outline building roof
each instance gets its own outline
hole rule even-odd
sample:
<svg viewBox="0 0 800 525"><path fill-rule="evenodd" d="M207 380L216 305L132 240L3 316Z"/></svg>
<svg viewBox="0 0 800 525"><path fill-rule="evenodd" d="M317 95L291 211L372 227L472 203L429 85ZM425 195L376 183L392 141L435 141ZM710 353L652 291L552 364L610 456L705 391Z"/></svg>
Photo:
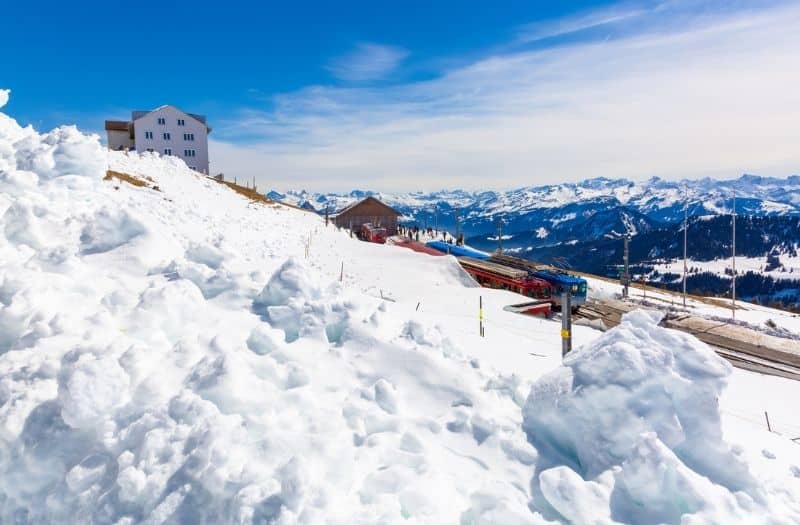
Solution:
<svg viewBox="0 0 800 525"><path fill-rule="evenodd" d="M105 130L116 131L129 131L131 123L126 121L105 120Z"/></svg>
<svg viewBox="0 0 800 525"><path fill-rule="evenodd" d="M384 208L387 213L391 215L400 216L401 214L389 206L372 196L369 196L355 203L351 204L340 210L334 215L339 216L345 215L349 213L359 206L366 203L371 202L375 203Z"/></svg>
<svg viewBox="0 0 800 525"><path fill-rule="evenodd" d="M110 131L119 131L128 132L131 139L135 138L134 137L134 131L132 122L111 120L105 120L105 130Z"/></svg>
<svg viewBox="0 0 800 525"><path fill-rule="evenodd" d="M207 131L209 134L212 130L207 124L206 116L202 115L194 114L186 112L174 106L167 104L168 105L163 105L153 110L138 110L132 112L132 121L135 121L143 117L148 114L153 112L158 111L167 107L172 107L194 119L201 123L206 125Z"/></svg>

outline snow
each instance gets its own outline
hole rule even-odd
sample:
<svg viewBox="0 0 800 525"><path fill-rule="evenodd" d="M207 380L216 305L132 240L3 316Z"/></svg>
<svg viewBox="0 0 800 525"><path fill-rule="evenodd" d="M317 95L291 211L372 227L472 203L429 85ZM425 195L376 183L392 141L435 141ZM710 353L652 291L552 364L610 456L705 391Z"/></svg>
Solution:
<svg viewBox="0 0 800 525"><path fill-rule="evenodd" d="M509 240L513 239L513 235L502 234L504 235L501 235L499 240ZM499 237L495 236L488 236L485 240L492 241L497 241Z"/></svg>
<svg viewBox="0 0 800 525"><path fill-rule="evenodd" d="M718 401L733 367L692 336L658 327L658 313L637 311L624 316L621 325L569 356L561 367L534 384L524 410L524 428L540 455L532 493L569 521L587 521L574 509L576 501L590 492L595 515L625 523L677 523L687 513L704 522L756 521L773 503L750 472L744 460L723 440Z"/></svg>
<svg viewBox="0 0 800 525"><path fill-rule="evenodd" d="M505 313L503 306L521 299L508 291L480 289L450 256L433 257L394 246L358 242L311 213L248 201L225 186L192 172L177 158L106 151L95 137L67 126L42 134L0 115L0 523L527 523L647 520L796 522L800 517L800 448L790 440L795 413L775 400L797 398L798 383L734 371L691 337L656 328L646 313L629 316L624 326L604 334L583 325L574 327L575 354L561 367L560 322ZM577 466L568 453L541 440L542 420L568 430L585 467ZM726 408L752 421L768 401L781 436L742 420L727 425ZM107 167L143 180L146 188L103 178ZM483 300L486 337L478 336L478 298Z"/></svg>
<svg viewBox="0 0 800 525"><path fill-rule="evenodd" d="M741 275L749 271L771 277L776 280L787 279L800 280L800 257L793 257L787 254L780 254L778 258L782 266L769 271L763 270L767 265L767 257L750 257L736 256L736 267L737 275ZM732 258L726 258L709 261L698 261L688 258L687 265L690 269L697 268L699 272L709 272L723 277L727 275L726 271L732 271ZM669 261L651 265L654 269L662 273L671 273L682 275L683 271L683 260Z"/></svg>
<svg viewBox="0 0 800 525"><path fill-rule="evenodd" d="M575 219L577 213L571 212L565 214L561 216L550 220L552 226L554 227L563 222L567 222Z"/></svg>

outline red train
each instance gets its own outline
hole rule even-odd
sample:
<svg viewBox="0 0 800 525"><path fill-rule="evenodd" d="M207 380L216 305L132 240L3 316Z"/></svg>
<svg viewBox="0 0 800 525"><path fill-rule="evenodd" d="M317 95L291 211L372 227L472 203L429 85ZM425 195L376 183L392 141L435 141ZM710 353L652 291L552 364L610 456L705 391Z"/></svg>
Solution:
<svg viewBox="0 0 800 525"><path fill-rule="evenodd" d="M551 309L551 303L554 291L553 286L545 280L530 276L527 271L498 264L493 262L466 257L461 257L458 262L478 283L485 287L512 291L531 298L536 301L515 306L526 306L519 313L538 314L548 314Z"/></svg>
<svg viewBox="0 0 800 525"><path fill-rule="evenodd" d="M386 228L379 228L374 226L370 223L366 223L361 225L357 233L359 239L370 242L383 244L385 244L388 236Z"/></svg>

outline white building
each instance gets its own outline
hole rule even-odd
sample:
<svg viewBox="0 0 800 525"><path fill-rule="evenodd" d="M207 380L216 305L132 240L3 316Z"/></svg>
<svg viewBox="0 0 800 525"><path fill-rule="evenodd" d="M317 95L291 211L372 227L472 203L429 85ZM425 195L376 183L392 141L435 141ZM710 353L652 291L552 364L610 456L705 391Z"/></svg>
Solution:
<svg viewBox="0 0 800 525"><path fill-rule="evenodd" d="M133 111L131 121L105 121L109 148L116 150L132 150L157 152L162 155L173 155L181 157L189 167L202 173L209 174L208 135L211 131L206 122L206 116L186 113L171 105L165 105L151 111Z"/></svg>

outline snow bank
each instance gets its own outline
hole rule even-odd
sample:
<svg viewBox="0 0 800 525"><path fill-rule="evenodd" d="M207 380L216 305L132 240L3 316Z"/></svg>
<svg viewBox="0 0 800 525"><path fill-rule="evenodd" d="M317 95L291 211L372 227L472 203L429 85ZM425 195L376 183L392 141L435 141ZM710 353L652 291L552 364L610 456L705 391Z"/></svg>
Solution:
<svg viewBox="0 0 800 525"><path fill-rule="evenodd" d="M323 225L319 216L249 202L222 185L193 173L179 159L105 151L96 139L67 126L41 135L0 113L0 523L453 523L466 515L473 524L512 516L520 523L535 523L524 487L534 452L521 432L519 406L501 390L484 390L494 373L474 367L440 328L411 304L386 302L363 288L417 298L424 286L459 288L462 276L453 262L359 242ZM343 281L358 278L358 287L339 282L343 253L360 252L374 261L405 260L410 268L388 272L360 256L348 261ZM160 191L102 179L106 166L156 184ZM313 257L301 256L313 236ZM404 284L401 291L382 274Z"/></svg>
<svg viewBox="0 0 800 525"><path fill-rule="evenodd" d="M524 430L541 455L532 484L535 504L552 509L552 515L576 523L594 523L602 518L627 523L680 523L690 514L704 522L742 522L746 515L757 521L772 511L768 496L749 471L744 459L723 440L718 401L732 367L704 344L683 333L658 327L660 313L637 311L624 316L621 325L570 355L562 367L533 384L524 409Z"/></svg>

